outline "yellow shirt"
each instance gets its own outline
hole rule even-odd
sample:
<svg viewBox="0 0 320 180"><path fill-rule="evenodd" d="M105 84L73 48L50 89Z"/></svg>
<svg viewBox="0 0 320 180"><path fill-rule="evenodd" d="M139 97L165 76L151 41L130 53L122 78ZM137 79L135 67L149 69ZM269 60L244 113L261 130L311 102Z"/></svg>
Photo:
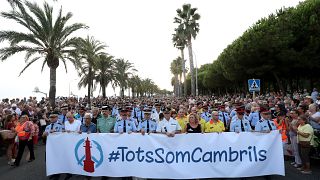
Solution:
<svg viewBox="0 0 320 180"><path fill-rule="evenodd" d="M314 132L312 126L308 124L306 124L302 126L300 125L299 124L298 131L300 131L301 132L311 134L306 138L298 134L297 136L298 136L297 140L299 141L297 142L302 141L310 141L310 144L313 145L313 136Z"/></svg>
<svg viewBox="0 0 320 180"><path fill-rule="evenodd" d="M188 117L185 116L181 118L177 117L176 118L176 119L181 127L182 130L181 131L183 134L185 131L186 125L188 122Z"/></svg>
<svg viewBox="0 0 320 180"><path fill-rule="evenodd" d="M201 127L201 131L204 132L205 132L206 123L207 123L202 117L200 120Z"/></svg>
<svg viewBox="0 0 320 180"><path fill-rule="evenodd" d="M225 128L223 122L219 120L215 123L212 120L208 121L205 125L205 133L218 132L224 132L225 130Z"/></svg>

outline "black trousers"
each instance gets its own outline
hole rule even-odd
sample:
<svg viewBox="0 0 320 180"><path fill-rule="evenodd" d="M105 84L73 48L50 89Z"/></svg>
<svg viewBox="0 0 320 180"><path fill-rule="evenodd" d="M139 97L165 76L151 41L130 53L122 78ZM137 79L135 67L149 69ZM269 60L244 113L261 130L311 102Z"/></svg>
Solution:
<svg viewBox="0 0 320 180"><path fill-rule="evenodd" d="M33 142L32 140L28 141L28 139L26 140L19 140L18 154L17 157L15 161L15 165L17 165L17 167L20 163L25 147L26 146L27 146L30 152L30 160L34 160L35 158L33 146Z"/></svg>

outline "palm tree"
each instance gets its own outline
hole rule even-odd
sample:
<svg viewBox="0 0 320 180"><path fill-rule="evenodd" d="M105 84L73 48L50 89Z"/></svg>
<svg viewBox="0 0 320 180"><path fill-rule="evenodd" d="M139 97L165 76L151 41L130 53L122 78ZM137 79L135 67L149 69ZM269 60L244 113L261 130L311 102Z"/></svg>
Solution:
<svg viewBox="0 0 320 180"><path fill-rule="evenodd" d="M56 83L56 70L59 65L60 60L62 61L67 73L66 61L68 60L75 64L73 60L69 58L69 54L75 51L72 47L76 41L76 38L71 36L75 31L87 27L83 24L77 23L66 25L72 16L72 13L68 13L63 17L61 8L55 21L53 21L53 8L49 6L49 4L45 2L42 9L35 3L31 3L25 0L25 3L20 5L8 12L2 12L1 15L5 18L13 20L25 28L25 32L20 32L12 30L0 31L0 42L5 40L9 41L10 45L9 47L0 48L0 57L2 61L17 53L22 52L26 53L25 57L26 65L19 74L21 75L30 65L39 60L43 60L42 71L46 63L50 70L50 83L49 98L51 106L55 107Z"/></svg>
<svg viewBox="0 0 320 180"><path fill-rule="evenodd" d="M110 82L111 82L114 89L115 87L114 83L112 83L115 79L114 65L114 61L113 56L101 55L100 55L96 62L96 68L97 72L94 78L96 83L99 83L102 91L102 95L104 99L106 96L106 88Z"/></svg>
<svg viewBox="0 0 320 180"><path fill-rule="evenodd" d="M106 53L102 51L107 47L100 41L94 39L94 37L90 37L88 35L86 39L79 38L77 43L75 47L77 50L76 54L74 54L74 58L76 59L79 64L78 73L81 78L79 83L78 84L79 88L88 86L88 99L87 103L90 108L91 104L91 103L90 99L93 87L93 83L95 75L97 62L100 56L106 55Z"/></svg>
<svg viewBox="0 0 320 180"><path fill-rule="evenodd" d="M176 9L177 15L178 16L174 18L174 23L178 23L178 28L176 29L183 30L187 43L189 55L190 64L191 82L191 94L195 96L196 91L195 86L195 79L194 66L193 59L192 42L192 38L195 39L199 31L199 23L197 22L200 18L200 14L196 13L197 8L191 8L191 4L184 4L181 9Z"/></svg>
<svg viewBox="0 0 320 180"><path fill-rule="evenodd" d="M175 29L175 34L173 34L173 36L172 40L174 44L174 47L176 47L180 50L181 54L181 63L182 63L181 67L183 75L184 81L186 80L186 71L185 64L184 53L184 49L187 44L186 36L185 35L183 30L179 25L179 27ZM184 91L183 95L186 96L187 88L187 83L184 83ZM180 95L182 95L182 86L180 85L179 87L180 91ZM181 79L181 75L180 78L180 83L182 82Z"/></svg>
<svg viewBox="0 0 320 180"><path fill-rule="evenodd" d="M179 96L178 91L179 93L179 89L178 74L179 74L177 70L178 67L177 62L178 61L174 60L171 62L170 69L171 72L174 76L174 92L175 96Z"/></svg>
<svg viewBox="0 0 320 180"><path fill-rule="evenodd" d="M124 97L124 91L128 86L128 81L130 77L131 76L134 74L132 73L138 70L134 69L133 64L131 63L127 60L121 59L117 59L115 63L116 79L117 83L120 87L120 96L123 97Z"/></svg>
<svg viewBox="0 0 320 180"><path fill-rule="evenodd" d="M129 79L128 84L128 85L131 89L132 94L132 98L135 98L135 94L137 94L138 97L138 90L141 85L141 79L138 75L134 75Z"/></svg>

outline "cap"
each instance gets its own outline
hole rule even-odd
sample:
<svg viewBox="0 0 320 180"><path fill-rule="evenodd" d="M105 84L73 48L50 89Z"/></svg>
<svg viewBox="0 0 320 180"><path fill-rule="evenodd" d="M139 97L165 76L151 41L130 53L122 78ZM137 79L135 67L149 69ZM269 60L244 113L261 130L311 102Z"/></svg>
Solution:
<svg viewBox="0 0 320 180"><path fill-rule="evenodd" d="M236 108L236 110L235 110L238 114L243 115L245 111L244 110L243 108Z"/></svg>
<svg viewBox="0 0 320 180"><path fill-rule="evenodd" d="M170 113L171 112L171 108L167 107L166 107L163 112L167 112Z"/></svg>
<svg viewBox="0 0 320 180"><path fill-rule="evenodd" d="M120 108L120 113L127 113L128 112L127 109Z"/></svg>
<svg viewBox="0 0 320 180"><path fill-rule="evenodd" d="M86 110L85 106L80 106L79 110Z"/></svg>
<svg viewBox="0 0 320 180"><path fill-rule="evenodd" d="M264 107L260 107L260 113L267 114L271 113L268 109Z"/></svg>
<svg viewBox="0 0 320 180"><path fill-rule="evenodd" d="M11 107L17 107L17 105L16 104L12 104Z"/></svg>
<svg viewBox="0 0 320 180"><path fill-rule="evenodd" d="M307 96L304 98L312 99L312 97L311 96Z"/></svg>
<svg viewBox="0 0 320 180"><path fill-rule="evenodd" d="M225 108L225 105L221 105L220 104L219 109Z"/></svg>
<svg viewBox="0 0 320 180"><path fill-rule="evenodd" d="M50 113L49 117L57 117L59 113L55 111L51 112L53 113Z"/></svg>
<svg viewBox="0 0 320 180"><path fill-rule="evenodd" d="M104 105L106 106L102 106L102 110L110 110L112 108L108 105Z"/></svg>
<svg viewBox="0 0 320 180"><path fill-rule="evenodd" d="M66 104L61 106L61 110L68 110L68 105Z"/></svg>
<svg viewBox="0 0 320 180"><path fill-rule="evenodd" d="M151 109L147 108L144 109L144 114L151 114Z"/></svg>
<svg viewBox="0 0 320 180"><path fill-rule="evenodd" d="M130 106L127 106L126 109L126 110L130 112L134 109Z"/></svg>

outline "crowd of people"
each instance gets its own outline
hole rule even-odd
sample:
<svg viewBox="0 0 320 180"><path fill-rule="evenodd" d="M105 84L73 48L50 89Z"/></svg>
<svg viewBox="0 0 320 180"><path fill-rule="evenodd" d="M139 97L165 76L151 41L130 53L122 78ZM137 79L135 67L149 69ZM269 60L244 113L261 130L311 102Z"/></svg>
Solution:
<svg viewBox="0 0 320 180"><path fill-rule="evenodd" d="M296 92L290 95L285 95L278 93L270 93L254 96L242 94L219 96L202 96L185 98L171 97L113 98L105 98L99 97L91 99L91 107L87 103L87 98L61 97L57 98L55 107L50 107L48 99L43 98L39 101L33 97L22 99L3 99L0 105L0 124L2 140L7 144L8 165L19 166L26 145L29 150L28 162L35 161L34 145L45 142L47 136L54 132L77 133L139 133L143 135L153 133L160 133L172 138L179 133L209 133L232 132L236 133L247 132L260 132L267 133L273 130L278 130L281 134L283 145L290 145L293 152L294 160L291 164L305 174L311 174L310 159L310 151L318 149L319 135L320 126L319 97L317 90L313 89L311 94L305 91L300 93ZM320 153L315 151L316 155Z"/></svg>

